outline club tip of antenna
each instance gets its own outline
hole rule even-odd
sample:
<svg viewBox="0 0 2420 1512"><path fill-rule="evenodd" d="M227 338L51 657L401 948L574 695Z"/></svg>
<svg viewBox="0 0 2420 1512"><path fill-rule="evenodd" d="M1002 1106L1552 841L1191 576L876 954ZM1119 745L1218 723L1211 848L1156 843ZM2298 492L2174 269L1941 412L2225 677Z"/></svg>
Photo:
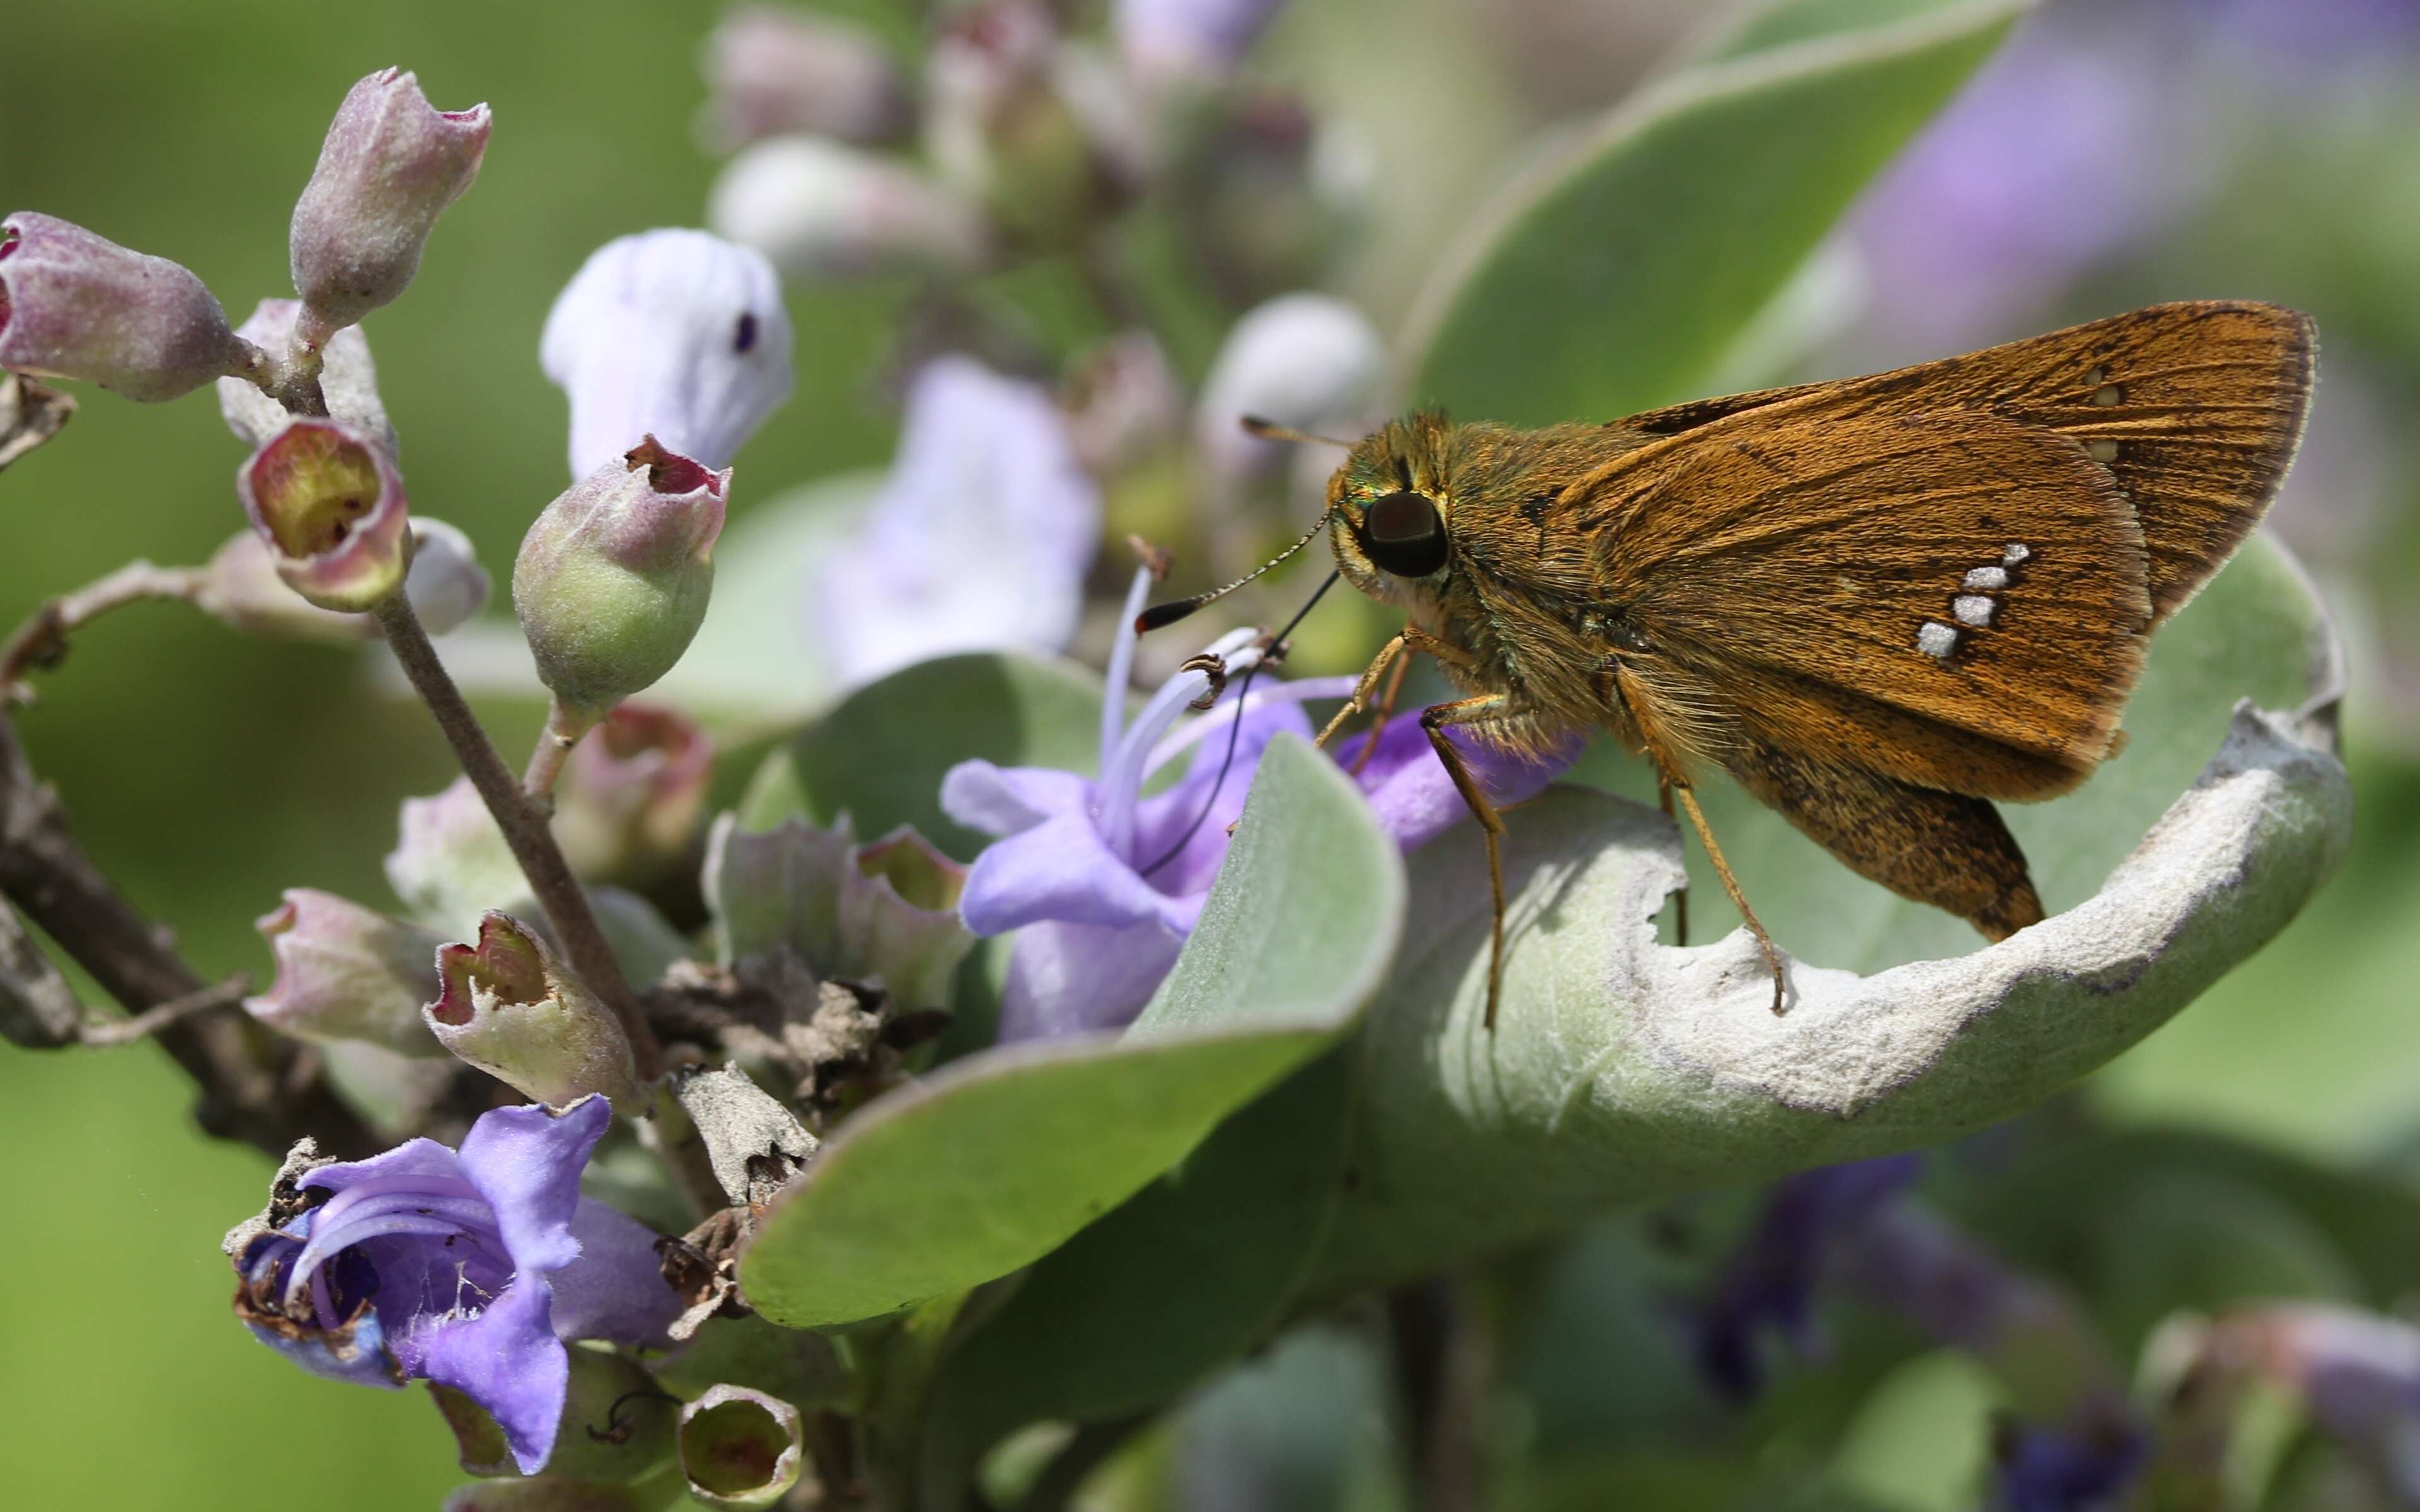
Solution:
<svg viewBox="0 0 2420 1512"><path fill-rule="evenodd" d="M1255 436L1269 437L1274 433L1289 429L1259 415L1246 413L1240 417L1241 428Z"/></svg>
<svg viewBox="0 0 2420 1512"><path fill-rule="evenodd" d="M1145 634L1176 623L1187 617L1202 605L1199 599L1182 599L1151 606L1139 614L1134 622L1137 634Z"/></svg>

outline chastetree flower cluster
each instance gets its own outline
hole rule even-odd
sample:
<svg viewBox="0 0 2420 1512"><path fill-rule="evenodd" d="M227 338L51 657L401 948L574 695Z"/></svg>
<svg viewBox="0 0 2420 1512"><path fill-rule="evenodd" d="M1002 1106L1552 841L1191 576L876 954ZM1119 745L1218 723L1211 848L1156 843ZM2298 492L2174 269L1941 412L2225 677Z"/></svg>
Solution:
<svg viewBox="0 0 2420 1512"><path fill-rule="evenodd" d="M422 1383L458 1443L462 1508L1069 1506L1280 1505L1288 1429L1340 1413L1388 1426L1387 1455L1431 1504L1588 1505L1696 1475L1743 1507L1813 1487L1846 1411L1760 1439L1776 1401L1839 1358L1949 1357L1991 1404L1978 1503L2011 1512L2199 1502L2280 1398L2363 1478L2410 1500L2420 1346L2367 1300L2192 1299L2137 1340L1958 1196L1967 1154L1918 1155L2036 1105L2150 1029L2281 926L2343 853L2326 621L2286 560L2257 551L2214 589L2260 612L2209 615L2128 756L2140 781L2026 836L2062 911L1989 950L1941 939L1851 878L1795 867L1779 820L1730 815L1805 991L1776 1020L1744 936L1682 938L1688 877L1668 816L1606 794L1606 753L1573 745L1532 763L1448 732L1508 825L1505 1014L1486 1025L1491 878L1468 809L1419 722L1444 683L1399 667L1368 717L1317 739L1388 626L1336 603L1269 630L1280 596L1223 595L1184 632L1140 629L1166 581L1241 579L1306 529L1334 455L1241 422L1336 438L1488 374L1438 357L1450 329L1621 347L1611 322L1687 309L1697 342L1746 341L1826 224L1729 225L1721 195L1637 206L1637 184L1709 181L1686 127L1700 116L1845 204L1861 174L1805 162L1827 131L1754 114L1821 85L1873 143L1913 131L1894 69L1946 96L2006 23L1990 6L1914 23L1805 6L1819 38L1739 61L1713 50L1506 192L1398 333L1338 293L1371 186L1347 126L1255 69L1278 0L967 0L885 31L792 6L739 5L704 40L702 227L632 227L568 274L529 366L566 400L564 489L520 508L504 616L470 534L416 513L364 320L390 319L487 149L489 111L437 111L409 71L377 71L344 96L289 224L289 281L239 325L193 272L38 211L0 220L0 468L60 434L63 379L160 404L210 388L239 446L226 546L188 568L137 562L45 606L0 648L0 1029L42 1048L154 1037L202 1086L201 1124L278 1158L265 1208L225 1239L241 1328L312 1373L382 1389ZM15 738L13 708L95 616L164 598L252 634L380 644L460 768L446 786L397 801L381 900L297 884L252 902L270 980L208 984L78 848ZM899 422L889 467L758 491L744 457L817 353L785 301L807 285L898 314L874 393ZM1670 267L1601 314L1570 249L1673 238L1702 249L1777 246L1772 269ZM1286 1411L1227 1412L1237 1381L1275 1399L1317 1338L1389 1380L1372 1406L1329 1376ZM1650 1453L1552 1388L1613 1360L1668 1437ZM509 766L463 687L527 696L528 756ZM87 1014L18 910L128 1011ZM1495 394L1555 370L1523 355Z"/></svg>

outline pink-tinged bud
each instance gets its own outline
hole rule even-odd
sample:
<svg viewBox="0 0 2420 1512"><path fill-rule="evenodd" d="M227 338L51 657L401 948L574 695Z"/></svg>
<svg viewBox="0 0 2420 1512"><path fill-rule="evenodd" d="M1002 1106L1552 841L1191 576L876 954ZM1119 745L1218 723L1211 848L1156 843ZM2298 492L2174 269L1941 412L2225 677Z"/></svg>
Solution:
<svg viewBox="0 0 2420 1512"><path fill-rule="evenodd" d="M412 545L404 486L392 459L372 438L338 421L298 417L252 455L237 472L237 489L255 529L273 553L276 573L290 588L319 608L343 612L365 611L390 596L405 581Z"/></svg>
<svg viewBox="0 0 2420 1512"><path fill-rule="evenodd" d="M175 262L132 251L72 224L36 212L18 212L0 222L0 368L33 376L86 380L133 400L154 403L177 398L225 374L244 370L250 363L221 306L197 276Z"/></svg>
<svg viewBox="0 0 2420 1512"><path fill-rule="evenodd" d="M726 166L711 193L707 219L718 234L762 252L783 272L796 277L833 279L896 273L967 273L979 270L989 255L989 229L979 210L926 177L885 159L820 137L792 136L763 141L744 149Z"/></svg>
<svg viewBox="0 0 2420 1512"><path fill-rule="evenodd" d="M1196 423L1197 440L1215 475L1233 481L1267 473L1290 449L1245 433L1241 418L1252 415L1316 433L1340 425L1355 434L1378 398L1386 370L1385 342L1366 316L1346 301L1322 294L1297 293L1272 300L1247 314L1233 328L1204 382Z"/></svg>
<svg viewBox="0 0 2420 1512"><path fill-rule="evenodd" d="M589 1094L604 1094L626 1113L636 1110L640 1094L629 1044L612 1011L577 979L537 933L505 914L490 911L481 920L476 944L445 944L434 952L441 989L424 1011L425 1022L447 1051L539 1102L561 1108Z"/></svg>
<svg viewBox="0 0 2420 1512"><path fill-rule="evenodd" d="M306 602L279 577L274 552L262 536L247 529L229 538L204 567L193 601L211 616L246 632L276 637L337 641L375 639L380 633L375 618L363 614L332 612ZM448 523L417 516L410 521L415 544L406 579L406 593L428 634L441 637L474 617L491 594L491 581L465 533Z"/></svg>
<svg viewBox="0 0 2420 1512"><path fill-rule="evenodd" d="M582 877L621 880L643 886L659 877L668 868L692 858L713 759L713 745L695 722L669 708L627 702L617 706L571 752L555 791L554 833L575 872Z"/></svg>
<svg viewBox="0 0 2420 1512"><path fill-rule="evenodd" d="M436 992L439 979L431 962L442 937L321 890L287 889L280 906L256 922L274 953L277 976L267 993L245 999L245 1007L258 1021L287 1035L308 1041L361 1041L418 1057L442 1054L422 1021L421 1009Z"/></svg>
<svg viewBox="0 0 2420 1512"><path fill-rule="evenodd" d="M529 887L503 835L467 776L434 795L405 800L399 807L397 846L384 857L383 869L391 888L414 917L459 934L474 931L485 910L526 895Z"/></svg>
<svg viewBox="0 0 2420 1512"><path fill-rule="evenodd" d="M432 108L411 73L390 68L363 79L349 92L331 125L314 173L295 206L288 250L296 287L318 326L326 331L351 324L400 296L417 270L423 247L436 218L475 180L491 130L490 113L485 104L448 114Z"/></svg>
<svg viewBox="0 0 2420 1512"><path fill-rule="evenodd" d="M583 478L627 453L634 437L653 435L662 446L717 468L728 466L745 441L791 393L793 336L777 273L760 253L699 230L659 229L615 239L592 255L554 302L541 340L541 366L571 401L570 449L572 477Z"/></svg>
<svg viewBox="0 0 2420 1512"><path fill-rule="evenodd" d="M513 576L513 600L542 680L572 715L593 722L622 699L650 687L680 658L703 620L713 583L712 548L723 525L729 475L666 450L651 438L562 494L543 511L521 543Z"/></svg>
<svg viewBox="0 0 2420 1512"><path fill-rule="evenodd" d="M366 335L359 328L349 328L325 340L318 380L331 416L377 440L392 458L399 458L398 443L379 393L377 376ZM249 380L221 378L217 385L223 416L236 436L253 447L264 445L288 424L290 412ZM302 306L295 300L264 299L236 333L268 353L288 351Z"/></svg>
<svg viewBox="0 0 2420 1512"><path fill-rule="evenodd" d="M763 1509L778 1504L798 1483L804 1464L802 1419L796 1406L758 1391L730 1384L716 1384L682 1409L678 1432L679 1456L691 1499L711 1508Z"/></svg>
<svg viewBox="0 0 2420 1512"><path fill-rule="evenodd" d="M704 42L700 67L711 94L699 123L711 150L726 151L772 135L812 134L864 143L885 142L903 133L914 118L909 88L890 54L869 31L841 19L784 6L745 5L728 12Z"/></svg>
<svg viewBox="0 0 2420 1512"><path fill-rule="evenodd" d="M1116 71L1095 54L1060 42L1057 23L1041 0L984 0L952 14L935 39L926 64L925 147L944 182L1030 239L1063 243L1125 204L1143 182L1146 125Z"/></svg>

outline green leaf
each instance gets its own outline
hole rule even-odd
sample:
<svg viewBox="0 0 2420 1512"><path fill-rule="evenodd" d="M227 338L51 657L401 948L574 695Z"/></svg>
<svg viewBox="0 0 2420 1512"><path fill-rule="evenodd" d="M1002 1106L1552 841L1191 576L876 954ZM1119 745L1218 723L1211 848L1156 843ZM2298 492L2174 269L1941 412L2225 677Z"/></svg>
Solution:
<svg viewBox="0 0 2420 1512"><path fill-rule="evenodd" d="M1286 1316L1340 1190L1349 1102L1345 1063L1331 1053L1228 1119L1187 1160L1036 1265L998 1314L966 1342L949 1364L936 1412L951 1453L975 1454L1014 1427L1043 1420L1102 1421L1170 1400L1210 1370L1271 1335Z"/></svg>
<svg viewBox="0 0 2420 1512"><path fill-rule="evenodd" d="M1790 1012L1770 1013L1770 978L1744 931L1684 951L1656 944L1652 921L1682 874L1671 824L1643 806L1566 787L1511 816L1505 868L1512 926L1501 1017L1493 1036L1481 1027L1489 895L1477 835L1458 830L1416 856L1405 949L1358 1044L1354 1165L1317 1293L1381 1282L1552 1232L1622 1202L1946 1141L2040 1101L2139 1040L2284 926L2342 856L2350 827L2350 793L2320 720L2261 712L2239 694L2295 707L2332 677L2326 628L2289 561L2257 547L2161 634L2127 723L2133 742L2076 795L2016 816L2055 917L1985 949L1955 921L1940 952L1915 906L1889 900L1812 850L1784 864L1785 821L1714 782L1708 810L1745 887L1782 946L1822 964L1793 966ZM1885 968L1865 977L1831 967L1841 959Z"/></svg>
<svg viewBox="0 0 2420 1512"><path fill-rule="evenodd" d="M1123 1034L1002 1047L956 1060L918 1086L877 1101L828 1142L806 1176L769 1214L741 1259L741 1280L755 1309L787 1327L819 1326L867 1318L994 1279L1037 1260L1183 1158L1224 1119L1335 1041L1350 1026L1392 956L1404 896L1400 860L1347 776L1299 740L1280 737L1264 758L1226 864L1174 971L1134 1026Z"/></svg>
<svg viewBox="0 0 2420 1512"><path fill-rule="evenodd" d="M1575 141L1517 177L1483 214L1420 298L1410 324L1415 398L1467 418L1535 424L1589 417L1609 418L1695 395L1865 183L1952 94L2027 7L2024 0L1987 0L1883 25L1820 36L1685 68L1639 90ZM1806 35L1886 8L1794 6L1776 14Z"/></svg>
<svg viewBox="0 0 2420 1512"><path fill-rule="evenodd" d="M914 665L857 691L798 733L753 789L742 824L750 829L770 827L792 805L815 823L830 824L843 811L851 814L861 834L880 835L908 824L951 856L970 860L990 839L949 820L938 801L943 776L961 761L982 758L1004 765L1047 766L1090 775L1097 765L1101 692L1097 677L1071 665L1008 654L980 654L945 657Z"/></svg>

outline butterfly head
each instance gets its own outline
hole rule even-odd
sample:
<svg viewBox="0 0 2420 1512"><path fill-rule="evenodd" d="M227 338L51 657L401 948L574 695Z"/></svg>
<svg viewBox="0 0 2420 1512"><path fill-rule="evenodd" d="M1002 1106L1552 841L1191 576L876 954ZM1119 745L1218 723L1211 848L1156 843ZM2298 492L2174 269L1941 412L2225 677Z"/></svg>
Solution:
<svg viewBox="0 0 2420 1512"><path fill-rule="evenodd" d="M1421 415L1391 423L1357 444L1329 481L1328 502L1334 524L1330 536L1340 570L1357 590L1380 601L1409 607L1435 596L1442 585L1452 554L1450 532L1450 509L1435 443L1445 425L1440 416Z"/></svg>

